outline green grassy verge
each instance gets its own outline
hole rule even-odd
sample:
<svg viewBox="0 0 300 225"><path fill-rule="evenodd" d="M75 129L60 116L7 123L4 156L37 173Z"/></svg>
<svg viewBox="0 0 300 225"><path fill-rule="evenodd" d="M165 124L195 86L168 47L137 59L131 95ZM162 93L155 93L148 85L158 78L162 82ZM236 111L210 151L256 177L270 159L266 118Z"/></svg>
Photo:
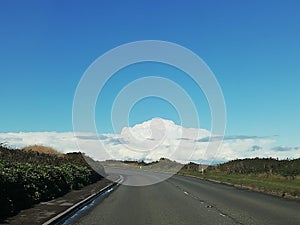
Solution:
<svg viewBox="0 0 300 225"><path fill-rule="evenodd" d="M239 185L268 193L272 193L283 196L287 195L300 197L300 176L297 176L293 179L288 178L278 175L269 175L265 173L255 174L228 174L221 172L207 172L203 174L199 171L195 171L181 170L178 174L185 174L189 175L198 176L205 179L209 179L218 181L228 183L235 185Z"/></svg>

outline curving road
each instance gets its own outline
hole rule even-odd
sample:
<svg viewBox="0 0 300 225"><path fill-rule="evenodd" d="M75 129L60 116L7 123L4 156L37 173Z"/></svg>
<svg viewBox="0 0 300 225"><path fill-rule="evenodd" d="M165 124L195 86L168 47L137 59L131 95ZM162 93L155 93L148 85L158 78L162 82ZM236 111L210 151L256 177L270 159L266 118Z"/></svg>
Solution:
<svg viewBox="0 0 300 225"><path fill-rule="evenodd" d="M194 178L176 175L168 179L153 185L143 186L132 186L122 185L101 202L97 205L69 224L99 225L145 225L149 224L158 225L162 224L183 225L208 224L257 224L261 225L266 224L274 225L279 224L300 224L300 202L275 197L246 190L237 189L233 187L201 180ZM140 175L136 172L132 175L122 172L126 183L143 182L149 178L153 182L154 176L158 181L165 175L159 174L142 172Z"/></svg>

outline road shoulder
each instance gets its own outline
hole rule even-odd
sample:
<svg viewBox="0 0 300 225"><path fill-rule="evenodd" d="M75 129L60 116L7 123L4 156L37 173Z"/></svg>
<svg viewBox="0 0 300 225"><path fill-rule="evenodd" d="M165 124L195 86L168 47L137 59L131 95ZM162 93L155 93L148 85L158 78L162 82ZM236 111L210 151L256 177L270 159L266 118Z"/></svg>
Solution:
<svg viewBox="0 0 300 225"><path fill-rule="evenodd" d="M250 186L238 184L231 183L208 178L205 178L197 176L187 174L183 174L179 173L175 175L184 176L185 176L207 181L215 183L222 184L235 187L235 188L248 190L265 194L277 197L284 198L292 200L300 201L300 198L297 196L290 195L285 193L284 195L280 192L272 191L268 191L257 188L252 187Z"/></svg>
<svg viewBox="0 0 300 225"><path fill-rule="evenodd" d="M37 225L42 224L54 217L60 214L82 201L83 201L93 195L97 194L101 190L107 186L113 183L111 179L103 179L93 184L86 186L79 190L74 190L61 197L45 202L38 203L31 208L20 211L17 215L8 218L0 224L12 224L10 225L24 224ZM115 180L119 179L116 176Z"/></svg>

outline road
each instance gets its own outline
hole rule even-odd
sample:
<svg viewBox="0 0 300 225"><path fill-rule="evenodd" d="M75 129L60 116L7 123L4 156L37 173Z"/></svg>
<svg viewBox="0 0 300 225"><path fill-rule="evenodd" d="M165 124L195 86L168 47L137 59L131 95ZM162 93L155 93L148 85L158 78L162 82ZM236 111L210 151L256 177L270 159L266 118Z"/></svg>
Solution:
<svg viewBox="0 0 300 225"><path fill-rule="evenodd" d="M152 185L142 186L132 186L122 185L94 207L69 224L94 225L144 225L151 224L155 225L166 224L178 225L213 224L257 224L261 225L266 224L274 225L279 224L300 224L300 203L298 202L271 196L246 190L237 189L233 187L202 180L195 178L176 175L168 179ZM143 183L147 177L143 172L141 176L135 174L133 177L124 172L123 176L125 180L130 183ZM153 173L151 173L148 178L153 179ZM157 180L161 179L161 175L157 174Z"/></svg>

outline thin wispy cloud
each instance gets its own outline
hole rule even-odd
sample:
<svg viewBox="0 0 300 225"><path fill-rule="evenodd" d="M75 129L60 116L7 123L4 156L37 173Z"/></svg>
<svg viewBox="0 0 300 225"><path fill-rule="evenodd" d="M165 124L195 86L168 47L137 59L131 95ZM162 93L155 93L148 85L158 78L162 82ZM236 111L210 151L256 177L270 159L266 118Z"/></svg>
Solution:
<svg viewBox="0 0 300 225"><path fill-rule="evenodd" d="M205 142L220 141L225 140L223 141L230 140L238 140L255 139L263 139L270 138L272 137L264 136L255 136L239 135L230 135L228 136L223 136L225 137L219 136L217 136L207 137L196 140L198 142Z"/></svg>
<svg viewBox="0 0 300 225"><path fill-rule="evenodd" d="M250 151L257 151L262 149L262 147L257 145L253 145L250 149Z"/></svg>
<svg viewBox="0 0 300 225"><path fill-rule="evenodd" d="M82 135L75 135L76 138L86 140L105 140L109 138L110 137L108 137L104 135L98 134L99 135L93 134L95 135L84 135L86 136Z"/></svg>
<svg viewBox="0 0 300 225"><path fill-rule="evenodd" d="M294 147L280 146L275 146L277 147L273 147L272 150L277 151L289 151L296 150L300 150L300 147Z"/></svg>

